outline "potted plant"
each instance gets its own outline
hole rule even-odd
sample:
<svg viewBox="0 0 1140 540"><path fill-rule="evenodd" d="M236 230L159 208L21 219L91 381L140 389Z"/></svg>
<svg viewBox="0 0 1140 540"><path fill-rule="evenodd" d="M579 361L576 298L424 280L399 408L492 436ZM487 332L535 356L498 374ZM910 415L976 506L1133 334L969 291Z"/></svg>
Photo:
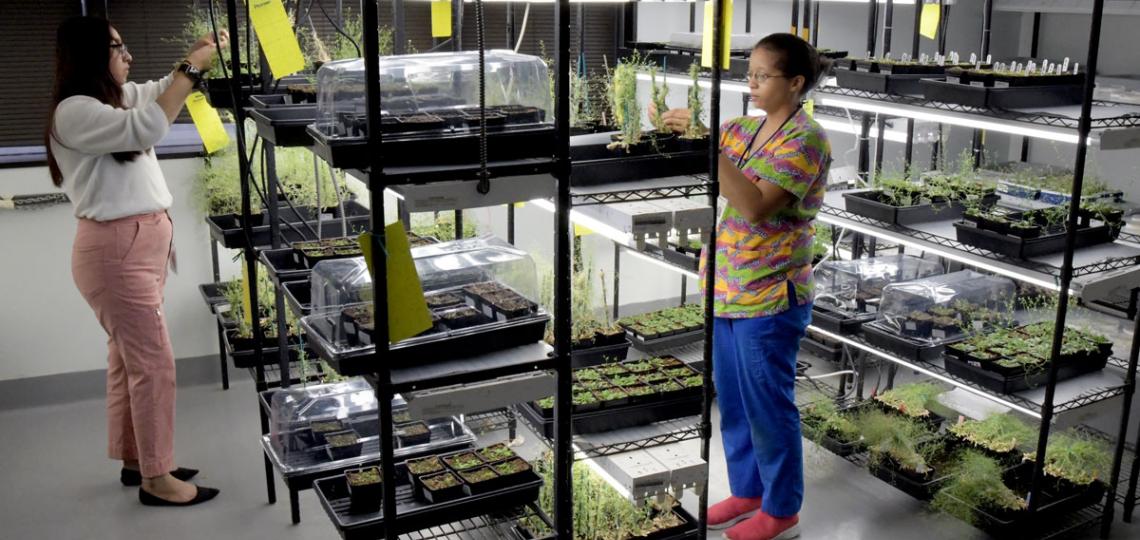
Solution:
<svg viewBox="0 0 1140 540"><path fill-rule="evenodd" d="M381 505L383 494L383 485L380 471L376 466L357 469L351 469L344 472L350 498L350 513L368 513L377 512Z"/></svg>
<svg viewBox="0 0 1140 540"><path fill-rule="evenodd" d="M529 463L521 458L516 457L492 464L491 467L498 476L508 483L513 482L519 477L532 469Z"/></svg>
<svg viewBox="0 0 1140 540"><path fill-rule="evenodd" d="M934 432L926 425L902 416L889 414L879 410L868 410L858 415L854 421L868 448L871 467L886 467L909 475L915 478L928 479L933 472L927 462L927 456L919 444L932 436Z"/></svg>
<svg viewBox="0 0 1140 540"><path fill-rule="evenodd" d="M664 112L669 110L666 100L669 91L667 82L663 74L661 86L657 84L657 78L658 70L655 66L649 67L651 96L651 102L658 113L652 118L655 130L654 135L659 138L672 136L672 130L665 125L664 118Z"/></svg>
<svg viewBox="0 0 1140 540"><path fill-rule="evenodd" d="M475 452L461 452L441 457L443 461L452 471L460 472L482 466L484 463Z"/></svg>
<svg viewBox="0 0 1140 540"><path fill-rule="evenodd" d="M326 450L329 457L333 462L360 456L363 447L363 443L359 441L358 434L353 430L349 429L344 431L325 434L327 445Z"/></svg>
<svg viewBox="0 0 1140 540"><path fill-rule="evenodd" d="M925 312L916 310L909 313L903 323L902 328L902 333L907 336L918 338L930 338L933 327L933 317L929 314Z"/></svg>
<svg viewBox="0 0 1140 540"><path fill-rule="evenodd" d="M950 478L934 497L932 507L937 510L954 516L968 523L977 523L976 511L995 517L998 522L1011 523L1016 515L1025 510L1027 506L1026 500L1011 489L1003 482L1003 470L997 461L978 452L968 450L962 454L950 468Z"/></svg>
<svg viewBox="0 0 1140 540"><path fill-rule="evenodd" d="M501 487L498 474L491 467L483 466L458 472L464 483L464 492L469 496L493 491Z"/></svg>
<svg viewBox="0 0 1140 540"><path fill-rule="evenodd" d="M574 413L579 413L592 411L597 409L600 407L600 403L597 397L592 393L588 391L582 391L580 392L575 392L572 397L572 404Z"/></svg>
<svg viewBox="0 0 1140 540"><path fill-rule="evenodd" d="M1095 482L1099 482L1109 476L1112 464L1112 456L1106 443L1074 430L1068 430L1051 437L1047 447L1044 468L1045 473L1054 480L1058 491L1070 493L1083 488L1087 488ZM1025 456L1026 461L1035 461L1036 452L1028 452Z"/></svg>
<svg viewBox="0 0 1140 540"><path fill-rule="evenodd" d="M876 395L874 400L888 410L902 415L912 419L920 419L928 422L936 428L942 423L942 417L931 412L930 408L943 408L937 401L937 397L945 391L936 384L927 382L920 382L900 386Z"/></svg>
<svg viewBox="0 0 1140 540"><path fill-rule="evenodd" d="M423 486L422 493L425 500L433 504L438 504L460 498L465 496L464 485L454 473L450 472L424 477L421 480Z"/></svg>
<svg viewBox="0 0 1140 540"><path fill-rule="evenodd" d="M514 451L505 443L498 443L478 450L477 453L486 463L493 463L517 457Z"/></svg>
<svg viewBox="0 0 1140 540"><path fill-rule="evenodd" d="M689 125L681 139L690 141L690 148L694 149L707 148L707 138L708 130L701 118L704 108L701 90L699 84L699 79L701 68L699 63L695 62L690 65L689 72L691 83L688 91L687 106L691 114Z"/></svg>
<svg viewBox="0 0 1140 540"><path fill-rule="evenodd" d="M1011 464L1016 462L1020 457L1019 448L1033 443L1037 439L1038 431L1011 414L994 414L983 420L965 420L951 425L948 432L953 436L973 447Z"/></svg>
<svg viewBox="0 0 1140 540"><path fill-rule="evenodd" d="M427 444L431 439L431 432L428 425L424 422L418 421L410 423L396 426L396 435L402 448Z"/></svg>
<svg viewBox="0 0 1140 540"><path fill-rule="evenodd" d="M438 474L445 471L445 466L438 456L429 456L423 458L408 460L405 468L410 482L417 490L422 488L422 477Z"/></svg>
<svg viewBox="0 0 1140 540"><path fill-rule="evenodd" d="M801 413L802 431L804 436L840 456L845 456L855 452L862 446L861 435L857 426L848 416L842 413L834 400L821 395L817 395L810 399L810 403L802 408Z"/></svg>
<svg viewBox="0 0 1140 540"><path fill-rule="evenodd" d="M630 153L632 148L641 143L642 136L641 125L641 110L637 95L637 75L645 62L636 54L628 58L622 59L613 70L609 82L608 94L611 110L620 132L608 147L613 150L621 149L626 153Z"/></svg>
<svg viewBox="0 0 1140 540"><path fill-rule="evenodd" d="M310 429L313 436L314 444L318 446L327 444L325 436L330 433L342 432L347 428L340 420L329 420L327 421L318 421L310 422Z"/></svg>
<svg viewBox="0 0 1140 540"><path fill-rule="evenodd" d="M629 397L625 391L619 386L602 389L594 393L598 400L602 402L601 405L608 408L621 406L629 403Z"/></svg>

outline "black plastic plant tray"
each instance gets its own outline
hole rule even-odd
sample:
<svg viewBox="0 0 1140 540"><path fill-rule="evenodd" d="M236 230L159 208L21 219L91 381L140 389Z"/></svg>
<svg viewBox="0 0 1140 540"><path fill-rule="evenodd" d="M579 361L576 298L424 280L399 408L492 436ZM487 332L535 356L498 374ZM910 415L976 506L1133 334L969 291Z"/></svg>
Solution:
<svg viewBox="0 0 1140 540"><path fill-rule="evenodd" d="M925 501L932 499L935 494L945 481L949 479L948 475L938 475L935 468L934 473L929 479L923 479L884 464L870 468L872 475L917 499Z"/></svg>
<svg viewBox="0 0 1140 540"><path fill-rule="evenodd" d="M336 238L369 230L370 212L356 201L348 201L344 203L348 226L348 231L344 231L339 207L325 209L326 215L321 224L321 238ZM243 249L247 247L240 215L234 214L228 214L217 216L208 216L207 221L211 236L217 242L230 249ZM307 237L313 234L300 222L304 221L315 233L318 228L313 209L309 207L298 207L296 214L286 207L278 217L293 225L280 224L280 232L284 243L315 239ZM254 247L268 246L271 242L271 231L268 222L268 212L263 210L261 214L253 216L252 238Z"/></svg>
<svg viewBox="0 0 1140 540"><path fill-rule="evenodd" d="M680 391L667 394L658 394L658 400L614 407L603 408L588 412L573 414L572 425L572 433L583 434L599 433L639 426L700 414L701 388L687 388ZM521 411L536 427L541 426L544 436L549 439L553 439L555 426L552 418L548 418L535 402L527 402L521 406Z"/></svg>
<svg viewBox="0 0 1140 540"><path fill-rule="evenodd" d="M817 357L833 362L839 362L842 358L843 352L842 345L838 344L827 344L820 341L810 334L800 340L800 348L805 351Z"/></svg>
<svg viewBox="0 0 1140 540"><path fill-rule="evenodd" d="M610 143L609 133L600 133L571 138L571 185L577 187L595 186L618 182L706 173L708 169L708 139L689 139L674 138L659 143L656 148L649 142L644 142L632 147L630 152L606 148Z"/></svg>
<svg viewBox="0 0 1140 540"><path fill-rule="evenodd" d="M684 345L698 342L703 340L705 335L704 327L696 330L687 331L653 339L646 339L642 336L627 329L627 336L634 348L647 354L656 355Z"/></svg>
<svg viewBox="0 0 1140 540"><path fill-rule="evenodd" d="M224 340L227 354L231 357L236 368L252 368L258 366L253 348L243 346L235 342L236 330L227 330L224 334ZM276 344L276 337L266 338L264 343L272 342L274 346L263 346L260 366L277 365L279 361L279 350ZM288 354L290 364L299 360L299 341L294 337L289 337L290 345Z"/></svg>
<svg viewBox="0 0 1140 540"><path fill-rule="evenodd" d="M284 282L279 286L282 287L286 302L290 310L298 317L306 316L310 314L312 308L311 301L311 282L307 280Z"/></svg>
<svg viewBox="0 0 1140 540"><path fill-rule="evenodd" d="M689 538L696 538L698 530L698 520L690 514L684 510L682 506L678 504L672 510L684 523L672 528L651 533L649 535L633 537L636 540L679 540ZM512 531L516 534L518 540L534 540L539 537L521 525L516 525ZM542 539L551 538L548 536L542 537Z"/></svg>
<svg viewBox="0 0 1140 540"><path fill-rule="evenodd" d="M571 351L572 365L575 368L592 366L617 361L622 361L626 359L631 343L627 342L610 345L606 345L574 350Z"/></svg>
<svg viewBox="0 0 1140 540"><path fill-rule="evenodd" d="M1042 386L1046 383L1048 376L1048 366L1036 372L1005 375L976 366L971 363L946 354L944 360L946 369L949 373L972 382L991 391L1004 394L1008 394ZM1107 356L1101 359L1078 362L1062 362L1058 367L1058 381L1066 380L1085 374L1101 370L1107 365Z"/></svg>
<svg viewBox="0 0 1140 540"><path fill-rule="evenodd" d="M339 474L345 470L380 463L380 453L378 432L379 426L378 419L374 416L370 418L361 417L350 423L364 441L360 457L339 461L331 461L323 445L307 446L314 441L305 438L308 429L289 435L291 444L300 445L283 456L271 455L271 461L291 488L309 489L315 480ZM459 437L444 424L432 423L431 428L432 441L421 445L394 448L394 455L400 461L474 448L470 438ZM283 470L278 463L289 467L290 471ZM263 445L263 449L270 451L271 445Z"/></svg>
<svg viewBox="0 0 1140 540"><path fill-rule="evenodd" d="M258 135L267 141L279 147L305 147L312 146L314 141L308 134L306 130L307 126L315 122L316 112L316 105L301 104L303 105L283 105L267 108L254 108L249 111L249 116L255 122Z"/></svg>
<svg viewBox="0 0 1140 540"><path fill-rule="evenodd" d="M408 137L383 136L384 167L410 167L430 163L437 165L451 165L478 164L480 152L479 137L477 131L457 133L433 133L426 136ZM490 167L496 163L541 158L549 161L554 154L554 128L549 126L533 127L513 127L499 131L487 131L487 149ZM335 167L345 169L367 169L370 164L367 137L329 137L310 125L307 129L308 135L314 140L313 149L315 153Z"/></svg>
<svg viewBox="0 0 1140 540"><path fill-rule="evenodd" d="M1016 87L1000 88L933 80L926 80L921 82L923 96L928 100L979 108L1006 109L1047 107L1079 104L1082 100L1083 85L1061 85Z"/></svg>
<svg viewBox="0 0 1140 540"><path fill-rule="evenodd" d="M849 212L879 221L901 225L907 225L926 222L960 218L966 207L960 202L954 201L947 203L929 203L902 207L890 205L876 200L878 191L863 191L852 193L844 193L845 207ZM982 202L983 206L992 206L1000 199L997 195L991 194L983 198Z"/></svg>
<svg viewBox="0 0 1140 540"><path fill-rule="evenodd" d="M228 303L225 296L221 291L223 284L218 283L199 284L199 289L207 305L210 309L213 314L217 306Z"/></svg>
<svg viewBox="0 0 1140 540"><path fill-rule="evenodd" d="M968 222L955 222L956 235L959 242L1013 258L1030 258L1047 254L1063 252L1065 248L1065 233L1047 234L1043 233L1036 238L1023 238L978 228L975 224ZM1103 225L1078 228L1075 248L1081 248L1113 241L1111 227Z"/></svg>
<svg viewBox="0 0 1140 540"><path fill-rule="evenodd" d="M900 95L922 95L923 88L919 83L922 79L941 78L943 74L901 74L864 72L848 69L837 69L835 73L838 86L852 89L878 93L884 93Z"/></svg>
<svg viewBox="0 0 1140 540"><path fill-rule="evenodd" d="M285 282L310 279L312 269L305 266L303 262L297 261L294 255L295 250L290 247L275 249L265 249L260 252L259 258L268 271L268 275L275 284L280 284Z"/></svg>
<svg viewBox="0 0 1140 540"><path fill-rule="evenodd" d="M482 515L499 513L507 509L526 505L537 500L543 481L532 471L520 474L523 480L511 486L438 504L427 504L414 499L412 486L407 483L406 475L400 469L395 476L400 480L396 487L398 522L397 533L406 533ZM350 502L346 481L343 475L316 480L313 484L321 504L344 540L373 540L384 537L386 533L382 510L373 513L353 514L349 512Z"/></svg>
<svg viewBox="0 0 1140 540"><path fill-rule="evenodd" d="M1040 496L1044 499L1036 514L1031 514L1026 510L1007 512L999 514L983 509L951 496L950 498L970 509L974 517L975 525L995 538L1000 539L1020 540L1041 537L1048 533L1054 532L1058 523L1064 523L1075 512L1093 505L1098 505L1103 497L1104 489L1100 486L1081 491L1076 491L1065 494L1051 493L1045 489L1041 489ZM1027 490L1015 490L1023 493Z"/></svg>
<svg viewBox="0 0 1140 540"><path fill-rule="evenodd" d="M861 313L854 315L841 311L832 309L817 303L812 307L812 325L831 332L846 335L856 334L864 323L875 320L877 316L875 313Z"/></svg>
<svg viewBox="0 0 1140 540"><path fill-rule="evenodd" d="M425 359L444 361L535 343L541 341L550 317L546 312L513 321L453 331L450 336L440 333L412 338L391 345L385 360L393 368L425 364ZM333 369L342 376L356 376L370 374L376 371L374 347L367 347L345 352L326 347L325 339L318 337L307 341ZM310 316L305 323L324 336L335 335L335 326L340 324L341 313L333 313L320 317Z"/></svg>
<svg viewBox="0 0 1140 540"><path fill-rule="evenodd" d="M935 360L941 355L944 348L944 343L931 344L906 338L880 326L878 322L871 322L863 325L862 330L867 342L874 346L891 352L898 355L904 359L917 362L927 362Z"/></svg>

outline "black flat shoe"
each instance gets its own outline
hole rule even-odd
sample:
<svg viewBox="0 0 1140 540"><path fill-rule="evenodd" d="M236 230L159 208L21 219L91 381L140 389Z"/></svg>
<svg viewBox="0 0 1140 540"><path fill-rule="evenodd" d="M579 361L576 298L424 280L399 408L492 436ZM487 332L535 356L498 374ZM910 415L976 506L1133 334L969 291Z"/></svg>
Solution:
<svg viewBox="0 0 1140 540"><path fill-rule="evenodd" d="M178 507L193 506L210 500L214 498L219 494L219 490L207 487L197 486L197 492L194 498L186 502L174 502L163 499L149 493L140 488L138 492L139 496L139 501L146 506L163 506Z"/></svg>
<svg viewBox="0 0 1140 540"><path fill-rule="evenodd" d="M120 481L124 486L133 487L141 486L142 480L140 471L121 468ZM175 478L182 481L188 481L200 472L195 469L183 468L179 467L169 473Z"/></svg>

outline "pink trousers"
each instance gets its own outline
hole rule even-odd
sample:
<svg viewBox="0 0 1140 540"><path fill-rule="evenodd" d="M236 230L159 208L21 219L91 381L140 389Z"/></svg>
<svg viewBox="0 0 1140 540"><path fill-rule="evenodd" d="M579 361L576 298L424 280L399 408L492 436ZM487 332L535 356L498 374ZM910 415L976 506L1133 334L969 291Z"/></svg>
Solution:
<svg viewBox="0 0 1140 540"><path fill-rule="evenodd" d="M161 476L174 468L175 374L174 357L162 309L164 288L172 243L172 222L165 211L102 222L80 218L72 254L72 273L77 288L90 306L108 336L107 411L110 458L118 460L138 460L143 477Z"/></svg>

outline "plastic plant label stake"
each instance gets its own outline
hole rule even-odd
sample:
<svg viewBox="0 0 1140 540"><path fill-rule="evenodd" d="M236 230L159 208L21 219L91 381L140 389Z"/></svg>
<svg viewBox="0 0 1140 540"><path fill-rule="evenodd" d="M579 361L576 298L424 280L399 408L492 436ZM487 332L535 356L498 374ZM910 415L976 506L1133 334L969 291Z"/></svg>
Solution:
<svg viewBox="0 0 1140 540"><path fill-rule="evenodd" d="M585 236L593 233L593 231L586 227L578 224L574 224L574 236Z"/></svg>
<svg viewBox="0 0 1140 540"><path fill-rule="evenodd" d="M397 221L385 227L388 306L389 343L394 343L422 333L432 327L431 316L424 298L424 292L410 252L410 244L402 223ZM370 272L372 268L372 255L371 232L365 232L360 235L358 240Z"/></svg>
<svg viewBox="0 0 1140 540"><path fill-rule="evenodd" d="M250 280L248 271L248 267L244 262L241 264L242 270L242 313L241 315L252 330L253 322L251 301L250 292Z"/></svg>
<svg viewBox="0 0 1140 540"><path fill-rule="evenodd" d="M432 38L444 38L452 36L452 6L450 0L433 0L431 3L431 16Z"/></svg>
<svg viewBox="0 0 1140 540"><path fill-rule="evenodd" d="M803 107L809 118L814 118L814 99L809 99L804 102Z"/></svg>
<svg viewBox="0 0 1140 540"><path fill-rule="evenodd" d="M186 105L207 153L211 154L227 147L230 141L229 137L216 110L210 105L205 95L199 91L195 91L187 98Z"/></svg>
<svg viewBox="0 0 1140 540"><path fill-rule="evenodd" d="M305 66L305 61L291 23L281 0L246 0L250 8L250 17L274 78L278 79L302 70Z"/></svg>
<svg viewBox="0 0 1140 540"><path fill-rule="evenodd" d="M936 39L941 15L941 9L937 3L928 3L923 5L920 21L920 34L925 37L932 40Z"/></svg>
<svg viewBox="0 0 1140 540"><path fill-rule="evenodd" d="M704 12L701 63L702 67L713 68L713 11L716 0L705 0ZM723 0L723 7L721 20L722 24L722 48L721 69L730 69L730 56L733 2L732 0Z"/></svg>

